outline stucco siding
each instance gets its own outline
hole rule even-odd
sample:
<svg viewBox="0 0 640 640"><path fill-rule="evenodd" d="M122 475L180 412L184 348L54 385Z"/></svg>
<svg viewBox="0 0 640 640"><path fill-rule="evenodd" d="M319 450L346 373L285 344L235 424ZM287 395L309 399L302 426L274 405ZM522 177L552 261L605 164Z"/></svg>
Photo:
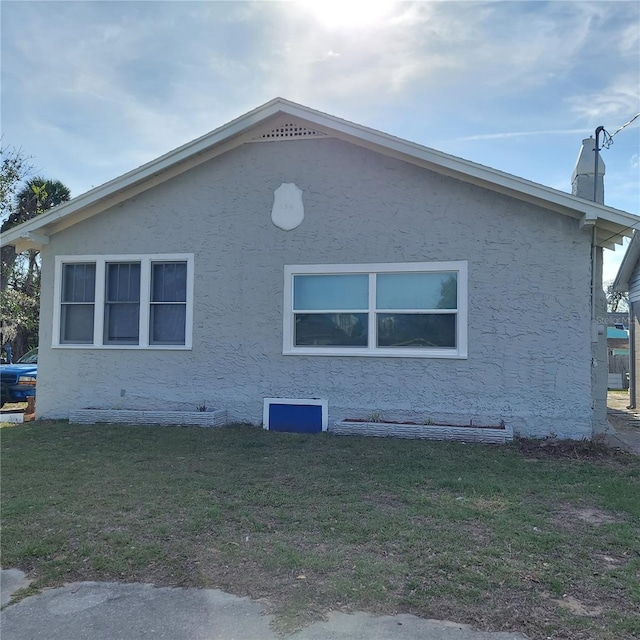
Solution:
<svg viewBox="0 0 640 640"><path fill-rule="evenodd" d="M40 417L66 417L73 407L189 408L202 403L226 409L231 420L261 422L263 397L327 397L330 421L379 411L387 418L409 415L424 419L506 421L524 435L591 436L590 239L571 219L333 139L259 143L243 146L52 237L43 250L42 298L37 412ZM283 269L285 264L397 262L468 260L469 269L469 356L467 360L282 355ZM107 350L51 348L54 255L128 253L187 253L195 254L194 348L190 351ZM274 227L270 217L274 191L283 182L294 182L304 193L305 221L289 233Z"/></svg>

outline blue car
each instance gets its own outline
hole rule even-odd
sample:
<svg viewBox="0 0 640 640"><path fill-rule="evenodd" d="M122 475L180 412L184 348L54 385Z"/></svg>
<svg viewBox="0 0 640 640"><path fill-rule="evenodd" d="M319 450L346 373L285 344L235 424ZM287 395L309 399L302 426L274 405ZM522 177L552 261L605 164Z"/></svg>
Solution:
<svg viewBox="0 0 640 640"><path fill-rule="evenodd" d="M0 365L0 406L7 403L25 402L28 396L35 396L36 392L37 362L38 350L37 348L30 351L19 359L16 363Z"/></svg>

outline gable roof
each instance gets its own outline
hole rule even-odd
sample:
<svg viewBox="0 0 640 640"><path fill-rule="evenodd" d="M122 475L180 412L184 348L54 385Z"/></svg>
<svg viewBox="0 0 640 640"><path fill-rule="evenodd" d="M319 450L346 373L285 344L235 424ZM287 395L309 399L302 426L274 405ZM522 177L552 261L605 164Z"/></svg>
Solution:
<svg viewBox="0 0 640 640"><path fill-rule="evenodd" d="M637 231L632 238L626 251L613 284L614 291L625 293L629 292L631 279L635 268L640 258L640 235Z"/></svg>
<svg viewBox="0 0 640 640"><path fill-rule="evenodd" d="M513 197L580 220L580 227L595 228L596 244L612 249L632 234L632 229L640 220L637 216L599 204L472 162L341 119L280 98L276 98L219 128L160 157L9 230L2 236L1 245L15 245L17 251L46 244L49 236L113 206L242 144L266 142L270 140L333 137L499 193Z"/></svg>

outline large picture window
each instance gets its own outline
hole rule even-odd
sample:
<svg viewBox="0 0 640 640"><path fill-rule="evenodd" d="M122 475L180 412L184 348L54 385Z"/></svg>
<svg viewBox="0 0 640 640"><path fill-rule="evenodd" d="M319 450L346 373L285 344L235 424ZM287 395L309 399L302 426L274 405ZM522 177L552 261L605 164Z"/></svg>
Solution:
<svg viewBox="0 0 640 640"><path fill-rule="evenodd" d="M467 262L454 262L354 265L302 265L285 267L285 292L283 354L467 358Z"/></svg>
<svg viewBox="0 0 640 640"><path fill-rule="evenodd" d="M191 337L193 302L193 254L137 256L60 256L56 258L54 333L54 346L85 346L112 348L191 348Z"/></svg>

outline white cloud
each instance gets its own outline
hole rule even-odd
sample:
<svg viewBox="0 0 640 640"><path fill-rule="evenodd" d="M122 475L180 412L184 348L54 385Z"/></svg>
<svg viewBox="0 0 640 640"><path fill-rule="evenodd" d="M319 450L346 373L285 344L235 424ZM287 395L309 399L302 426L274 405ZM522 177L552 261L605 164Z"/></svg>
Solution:
<svg viewBox="0 0 640 640"><path fill-rule="evenodd" d="M631 20L626 28L625 28L618 34L617 39L619 50L622 54L631 56L637 58L638 52L640 49L640 23L636 20Z"/></svg>
<svg viewBox="0 0 640 640"><path fill-rule="evenodd" d="M265 2L70 2L24 3L10 2L3 5L3 114L14 143L23 145L53 167L80 163L93 184L142 163L208 131L278 95L381 128L403 135L405 120L409 125L407 137L468 142L503 139L516 141L541 135L585 135L598 123L613 127L629 119L633 87L634 45L637 53L637 11L633 3L407 2L385 5L382 20L356 21L351 26L323 24L295 3ZM606 69L604 77L611 90L601 91L587 72ZM619 12L623 26L610 26ZM42 34L38 39L23 38L24 33ZM607 108L612 121L599 121Z"/></svg>
<svg viewBox="0 0 640 640"><path fill-rule="evenodd" d="M244 106L228 100L235 93L220 86L232 86L248 73L247 61L223 53L201 38L185 39L184 26L177 28L176 3L60 3L38 4L38 11L30 10L28 4L3 8L3 40L12 42L10 47L3 43L4 119L13 121L12 136L30 149L45 141L45 151L37 154L51 166L76 163L81 157L83 168L91 167L99 183L156 157L220 125L239 114ZM180 3L192 8L195 30L212 10L209 5L200 3ZM241 22L254 8L246 6L244 12L235 13L235 22ZM41 38L22 38L19 33L43 33ZM55 146L58 150L55 162L45 156ZM255 107L252 99L247 106Z"/></svg>
<svg viewBox="0 0 640 640"><path fill-rule="evenodd" d="M271 93L289 95L296 99L348 100L356 94L358 100L383 100L453 88L471 98L476 94L514 95L560 81L585 61L602 33L595 32L601 21L610 20L617 7L593 3L416 2L388 4L384 21L354 25L349 29L316 20L296 3L272 4L271 20L267 20L272 48L263 52L261 63L268 75L264 80ZM327 58L326 51L333 51L339 60ZM632 35L626 34L625 42L631 41Z"/></svg>
<svg viewBox="0 0 640 640"><path fill-rule="evenodd" d="M613 130L628 120L640 108L640 95L638 89L638 83L637 72L630 71L627 75L618 78L600 91L573 96L568 101L573 112L582 120L594 125L606 123L607 127Z"/></svg>
<svg viewBox="0 0 640 640"><path fill-rule="evenodd" d="M532 131L510 132L506 132L491 134L482 134L462 137L453 139L452 141L474 141L493 140L528 137L536 137L550 135L588 135L592 130L585 128L579 129L564 129L544 130Z"/></svg>
<svg viewBox="0 0 640 640"><path fill-rule="evenodd" d="M392 91L414 76L419 63L411 43L415 26L420 17L411 5L396 5L389 9L392 13L384 24L371 23L356 29L333 28L315 20L313 16L304 6L289 3L276 6L270 23L272 47L263 53L262 63L265 73L265 84L273 95L285 95L297 100L314 101L314 97L322 95L324 102L337 98L356 96L360 99L378 93Z"/></svg>

